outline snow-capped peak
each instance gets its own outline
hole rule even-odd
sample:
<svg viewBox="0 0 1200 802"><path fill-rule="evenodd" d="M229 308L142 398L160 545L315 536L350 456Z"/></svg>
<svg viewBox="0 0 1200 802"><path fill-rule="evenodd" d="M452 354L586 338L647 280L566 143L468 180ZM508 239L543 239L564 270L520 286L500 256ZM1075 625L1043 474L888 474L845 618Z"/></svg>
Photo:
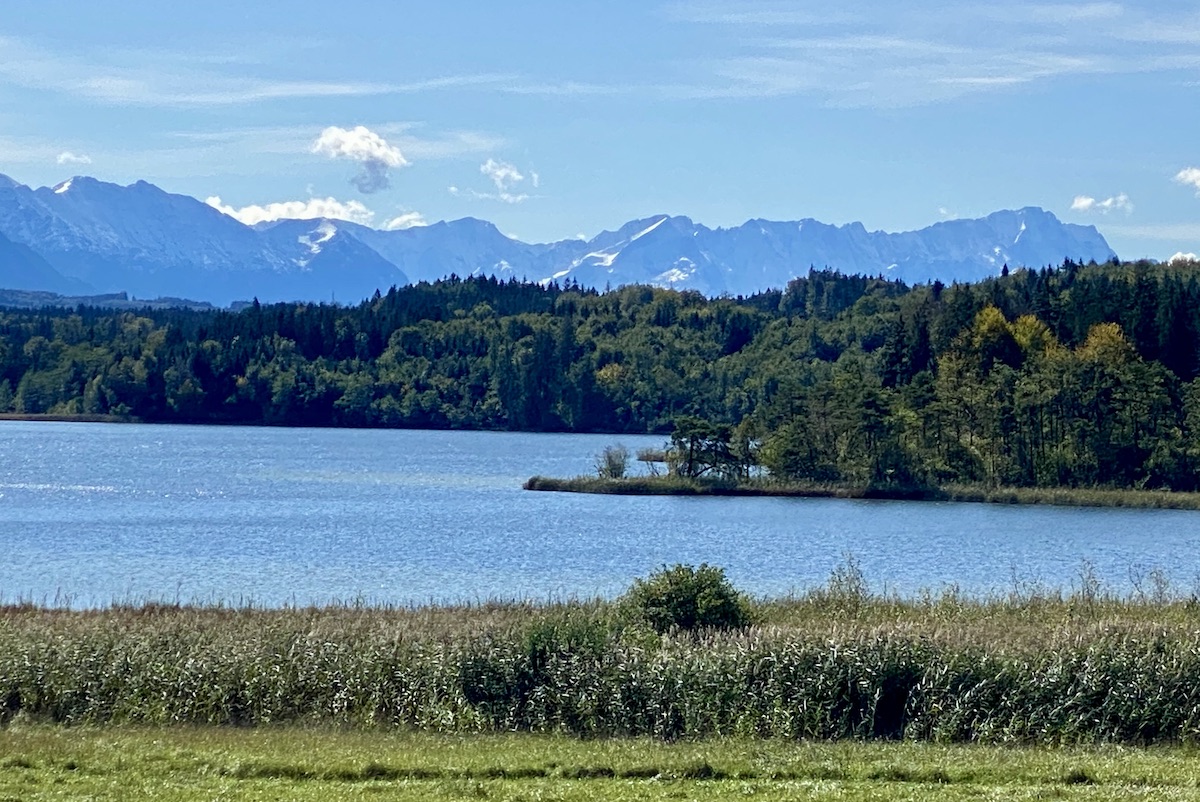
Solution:
<svg viewBox="0 0 1200 802"><path fill-rule="evenodd" d="M30 189L0 176L0 235L31 248L70 279L97 291L127 291L142 296L167 295L222 302L250 297L312 300L334 298L351 301L408 281L434 280L449 275L501 274L599 287L648 282L713 294L745 294L782 286L811 267L871 275L882 273L908 282L974 280L998 273L1003 261L1013 268L1061 263L1064 258L1105 261L1114 255L1094 227L1061 223L1053 214L1034 207L996 212L984 219L944 221L924 229L893 234L868 230L860 223L830 225L812 219L784 222L754 219L739 227L710 229L685 217L662 214L637 219L590 239L530 245L505 236L491 223L470 218L393 232L328 219L280 220L248 227L197 199L167 193L143 182L124 187L77 175L53 188Z"/></svg>

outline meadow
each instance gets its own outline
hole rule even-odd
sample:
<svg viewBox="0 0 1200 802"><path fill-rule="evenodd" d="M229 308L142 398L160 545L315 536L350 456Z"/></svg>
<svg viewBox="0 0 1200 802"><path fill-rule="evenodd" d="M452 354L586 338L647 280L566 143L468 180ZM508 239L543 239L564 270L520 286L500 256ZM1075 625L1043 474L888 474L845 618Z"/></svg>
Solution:
<svg viewBox="0 0 1200 802"><path fill-rule="evenodd" d="M354 799L455 800L726 800L730 799L943 800L1200 800L1195 766L1200 754L1190 748L1069 747L1052 749L899 743L826 743L724 739L665 743L649 739L590 739L528 734L444 735L390 731L350 731L326 728L268 727L249 729L205 727L53 727L18 724L0 732L0 799L33 802L70 799L115 800L329 800Z"/></svg>

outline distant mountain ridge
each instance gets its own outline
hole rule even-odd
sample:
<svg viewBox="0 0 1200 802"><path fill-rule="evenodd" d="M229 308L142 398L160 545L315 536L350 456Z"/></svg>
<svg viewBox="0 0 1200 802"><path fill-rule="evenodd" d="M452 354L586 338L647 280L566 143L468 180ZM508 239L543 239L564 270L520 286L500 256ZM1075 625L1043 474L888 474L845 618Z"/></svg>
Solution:
<svg viewBox="0 0 1200 802"><path fill-rule="evenodd" d="M596 288L638 283L697 290L708 295L750 293L783 285L814 267L871 275L882 274L909 282L978 280L1009 267L1057 265L1065 259L1105 261L1116 256L1095 227L1061 223L1052 213L1033 207L997 212L981 219L945 221L914 232L869 232L860 222L836 226L809 219L787 223L755 219L737 227L712 229L681 216L660 215L631 222L590 239L531 244L507 237L489 222L470 218L389 232L339 220L282 220L249 227L192 197L168 193L144 180L125 187L86 177L75 177L53 188L34 189L0 175L0 287L80 295L125 292L140 298L177 297L222 304L248 299L358 302L378 289L449 276L492 275L540 281L573 281Z"/></svg>

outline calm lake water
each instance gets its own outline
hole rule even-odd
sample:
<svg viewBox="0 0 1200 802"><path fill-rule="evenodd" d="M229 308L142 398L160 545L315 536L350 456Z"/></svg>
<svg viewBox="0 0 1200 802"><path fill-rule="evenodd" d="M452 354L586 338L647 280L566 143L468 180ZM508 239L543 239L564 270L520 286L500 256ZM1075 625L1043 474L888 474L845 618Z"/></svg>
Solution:
<svg viewBox="0 0 1200 802"><path fill-rule="evenodd" d="M572 476L591 472L595 454L608 444L661 445L664 438L462 432L330 430L0 422L0 598L80 607L148 600L270 605L365 601L398 604L617 595L635 578L663 564L707 562L724 566L737 586L759 595L779 595L820 585L851 554L874 588L909 593L952 585L980 594L1037 586L1077 587L1085 564L1110 588L1128 593L1132 577L1156 568L1166 571L1181 590L1190 591L1200 575L1200 513L808 499L642 498L526 492L520 484L532 474Z"/></svg>

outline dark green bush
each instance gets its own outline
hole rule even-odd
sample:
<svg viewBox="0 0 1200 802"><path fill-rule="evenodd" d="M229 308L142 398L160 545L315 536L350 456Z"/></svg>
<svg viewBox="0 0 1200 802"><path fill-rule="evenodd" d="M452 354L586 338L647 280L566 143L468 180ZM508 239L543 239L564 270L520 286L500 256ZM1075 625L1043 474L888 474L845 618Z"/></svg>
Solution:
<svg viewBox="0 0 1200 802"><path fill-rule="evenodd" d="M751 623L748 601L729 582L722 568L703 564L698 568L688 565L677 564L669 569L665 566L645 579L637 579L625 598L625 604L639 617L661 634L674 629L689 631L700 629L742 629Z"/></svg>

